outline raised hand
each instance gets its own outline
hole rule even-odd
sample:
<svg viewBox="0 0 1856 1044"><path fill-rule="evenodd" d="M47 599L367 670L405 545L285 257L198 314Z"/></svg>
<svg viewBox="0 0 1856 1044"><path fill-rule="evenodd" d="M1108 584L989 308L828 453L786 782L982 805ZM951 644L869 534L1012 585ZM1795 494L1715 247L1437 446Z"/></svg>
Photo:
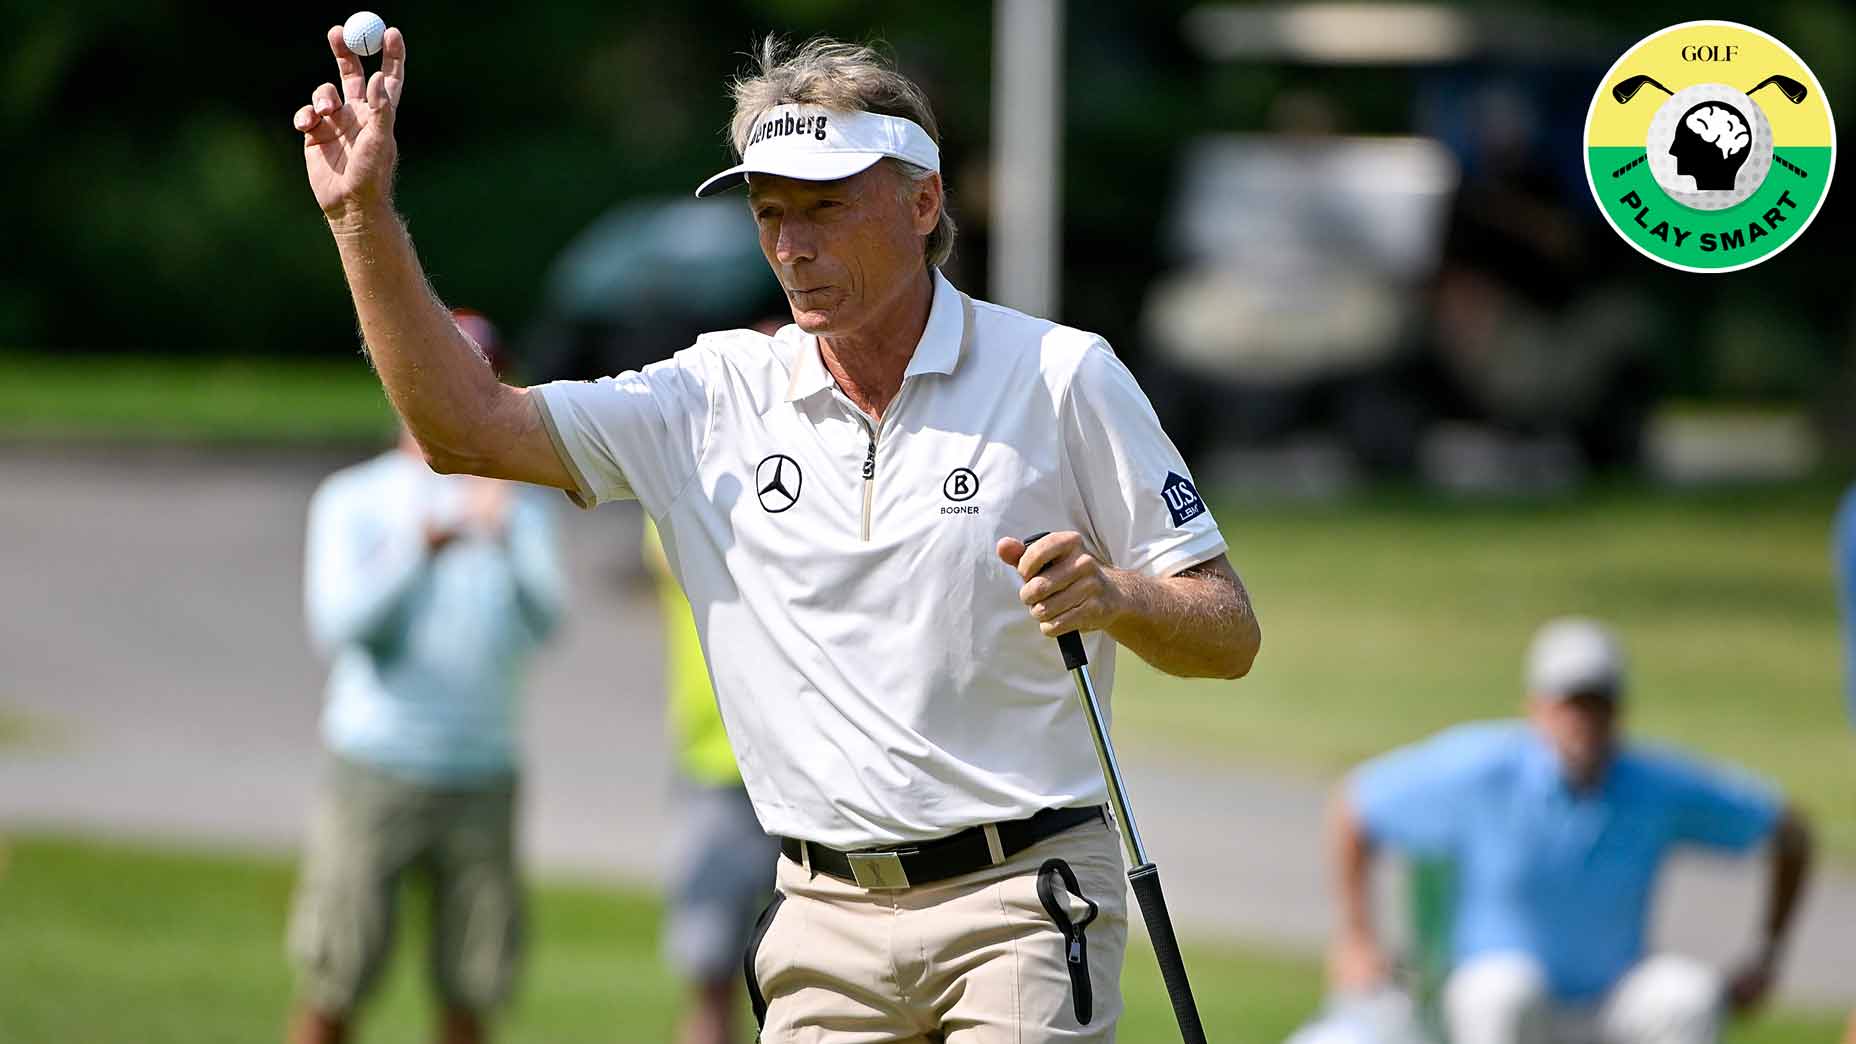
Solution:
<svg viewBox="0 0 1856 1044"><path fill-rule="evenodd" d="M328 42L338 68L341 87L325 82L312 93L311 103L295 112L294 127L303 134L308 179L319 206L331 221L365 212L366 208L385 204L389 199L397 150L392 131L403 85L406 49L402 34L394 27L385 32L382 67L368 78L359 57L345 45L340 25L328 31Z"/></svg>

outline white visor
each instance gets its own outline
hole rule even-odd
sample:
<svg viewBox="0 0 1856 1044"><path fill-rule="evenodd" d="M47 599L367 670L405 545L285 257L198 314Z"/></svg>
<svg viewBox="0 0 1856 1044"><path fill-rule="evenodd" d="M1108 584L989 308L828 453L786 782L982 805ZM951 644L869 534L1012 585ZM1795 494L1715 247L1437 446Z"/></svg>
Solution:
<svg viewBox="0 0 1856 1044"><path fill-rule="evenodd" d="M886 156L939 172L939 149L921 126L905 118L858 111L833 110L814 105L782 104L766 111L756 120L743 153L742 162L705 180L694 193L701 198L741 185L748 173L762 173L813 181L832 181L858 174Z"/></svg>

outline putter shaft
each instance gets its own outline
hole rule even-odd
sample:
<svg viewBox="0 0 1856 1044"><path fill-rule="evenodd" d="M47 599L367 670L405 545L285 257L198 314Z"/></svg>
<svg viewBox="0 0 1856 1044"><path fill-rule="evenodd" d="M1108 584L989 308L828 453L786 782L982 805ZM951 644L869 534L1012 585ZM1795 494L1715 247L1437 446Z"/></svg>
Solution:
<svg viewBox="0 0 1856 1044"><path fill-rule="evenodd" d="M1144 846L1127 800L1125 785L1111 741L1106 729L1087 665L1083 663L1070 671L1077 693L1089 723L1099 762L1110 793L1110 799L1132 867L1145 866L1148 862Z"/></svg>

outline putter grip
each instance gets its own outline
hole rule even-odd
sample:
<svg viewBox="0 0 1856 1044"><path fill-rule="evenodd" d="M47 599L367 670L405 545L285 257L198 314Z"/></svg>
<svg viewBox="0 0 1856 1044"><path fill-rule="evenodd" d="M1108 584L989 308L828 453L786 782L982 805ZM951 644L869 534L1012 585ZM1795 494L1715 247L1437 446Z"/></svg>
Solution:
<svg viewBox="0 0 1856 1044"><path fill-rule="evenodd" d="M1128 871L1128 877L1143 915L1169 997L1185 1044L1206 1044L1206 1039L1162 892L1158 868L1152 863L1145 863Z"/></svg>
<svg viewBox="0 0 1856 1044"><path fill-rule="evenodd" d="M1079 632L1072 631L1058 636L1057 641L1067 669L1073 671L1088 664L1086 652ZM1049 531L1041 531L1021 540L1027 548L1037 541L1049 535Z"/></svg>

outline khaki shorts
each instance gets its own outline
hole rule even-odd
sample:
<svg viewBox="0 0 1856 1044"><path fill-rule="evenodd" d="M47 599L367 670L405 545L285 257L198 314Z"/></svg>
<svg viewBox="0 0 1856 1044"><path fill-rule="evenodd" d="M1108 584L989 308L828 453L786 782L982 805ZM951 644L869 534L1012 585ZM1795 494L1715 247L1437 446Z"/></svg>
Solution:
<svg viewBox="0 0 1856 1044"><path fill-rule="evenodd" d="M410 782L346 759L331 758L313 817L289 929L289 949L300 971L300 1000L321 1014L340 1015L354 1011L375 984L391 946L401 880L412 869L429 882L432 978L446 1007L483 1013L507 998L521 946L523 905L514 856L515 781L511 776L468 787L439 787Z"/></svg>
<svg viewBox="0 0 1856 1044"><path fill-rule="evenodd" d="M1096 820L1052 837L985 871L900 891L872 890L807 870L783 856L778 862L776 898L758 926L744 961L766 1044L1040 1044L1044 1042L1113 1042L1121 1007L1119 983L1127 936L1126 887L1118 835L1106 824ZM1071 924L1086 923L1080 934L1063 932L1047 901ZM1073 894L1054 861L1066 864L1078 883Z"/></svg>

